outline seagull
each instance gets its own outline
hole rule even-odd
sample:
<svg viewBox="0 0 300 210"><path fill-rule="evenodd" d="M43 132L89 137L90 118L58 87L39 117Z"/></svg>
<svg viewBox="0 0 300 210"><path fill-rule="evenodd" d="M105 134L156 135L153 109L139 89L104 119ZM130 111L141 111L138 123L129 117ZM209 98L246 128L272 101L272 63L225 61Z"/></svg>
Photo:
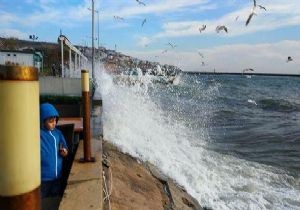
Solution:
<svg viewBox="0 0 300 210"><path fill-rule="evenodd" d="M136 0L136 2L140 5L146 6L147 5L143 2L139 0Z"/></svg>
<svg viewBox="0 0 300 210"><path fill-rule="evenodd" d="M170 45L173 49L178 46L169 42L168 45Z"/></svg>
<svg viewBox="0 0 300 210"><path fill-rule="evenodd" d="M199 26L199 31L200 33L206 29L206 25L202 25L201 29Z"/></svg>
<svg viewBox="0 0 300 210"><path fill-rule="evenodd" d="M204 58L203 54L199 52L198 51L199 57L200 55L203 59Z"/></svg>
<svg viewBox="0 0 300 210"><path fill-rule="evenodd" d="M122 21L124 21L124 18L123 18L119 16L114 16L114 19Z"/></svg>
<svg viewBox="0 0 300 210"><path fill-rule="evenodd" d="M245 24L247 27L250 22L254 14L255 15L257 14L253 12L252 11L248 17L247 21L246 22Z"/></svg>
<svg viewBox="0 0 300 210"><path fill-rule="evenodd" d="M287 63L294 60L292 58L291 56L288 56L286 63L287 61Z"/></svg>
<svg viewBox="0 0 300 210"><path fill-rule="evenodd" d="M141 26L142 28L144 24L145 24L147 20L146 17L142 22Z"/></svg>
<svg viewBox="0 0 300 210"><path fill-rule="evenodd" d="M238 15L235 19L236 22L239 18L239 17Z"/></svg>
<svg viewBox="0 0 300 210"><path fill-rule="evenodd" d="M253 73L254 69L250 68L246 68L245 70L244 68L242 72L245 73L247 71L252 71Z"/></svg>
<svg viewBox="0 0 300 210"><path fill-rule="evenodd" d="M228 32L228 31L227 27L223 25L220 25L216 27L216 32L218 33L222 30L224 30L227 34Z"/></svg>
<svg viewBox="0 0 300 210"><path fill-rule="evenodd" d="M163 52L162 50L162 54L167 53L168 50L166 48Z"/></svg>
<svg viewBox="0 0 300 210"><path fill-rule="evenodd" d="M256 7L256 0L253 0L253 6L250 14L249 15L247 20L246 21L245 25L246 25L247 27L250 22L254 14L255 15L256 15L255 11Z"/></svg>
<svg viewBox="0 0 300 210"><path fill-rule="evenodd" d="M267 11L265 7L261 5L258 5L259 8L264 10Z"/></svg>

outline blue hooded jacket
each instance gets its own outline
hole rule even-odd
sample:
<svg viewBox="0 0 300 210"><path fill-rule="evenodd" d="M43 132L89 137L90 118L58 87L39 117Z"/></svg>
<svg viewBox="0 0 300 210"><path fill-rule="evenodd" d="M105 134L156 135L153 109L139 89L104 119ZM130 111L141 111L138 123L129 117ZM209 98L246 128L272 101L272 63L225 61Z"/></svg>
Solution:
<svg viewBox="0 0 300 210"><path fill-rule="evenodd" d="M61 142L63 148L67 148L66 142L63 135L60 130L56 129L51 131L44 127L44 122L47 118L51 117L55 117L58 119L59 115L57 111L54 106L48 103L40 104L40 123L41 127L40 132L41 154L41 177L42 181L49 181L57 179L61 177L62 167L62 157L59 152L59 146Z"/></svg>

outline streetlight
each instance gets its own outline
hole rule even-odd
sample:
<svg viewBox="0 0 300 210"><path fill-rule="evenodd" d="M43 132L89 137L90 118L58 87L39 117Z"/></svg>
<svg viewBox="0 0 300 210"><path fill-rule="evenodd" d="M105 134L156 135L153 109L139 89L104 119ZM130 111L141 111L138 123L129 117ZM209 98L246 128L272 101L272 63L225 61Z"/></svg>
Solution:
<svg viewBox="0 0 300 210"><path fill-rule="evenodd" d="M95 13L94 4L94 0L92 0L92 10L91 8L92 14L92 78L94 82L95 76L95 69L94 71L95 64L94 49L94 11Z"/></svg>
<svg viewBox="0 0 300 210"><path fill-rule="evenodd" d="M96 88L96 84L97 84L95 80L95 57L94 53L95 55L94 42L94 11L95 13L94 4L94 0L92 0L92 10L91 8L92 14L92 79L93 83L92 90L92 99L93 99L95 90ZM92 101L92 108L93 106L93 100ZM99 16L99 11L98 13L98 18ZM99 38L98 39L99 41Z"/></svg>
<svg viewBox="0 0 300 210"><path fill-rule="evenodd" d="M98 25L97 28L98 38L97 36L98 44L97 42L98 46L98 53L99 55L98 56L100 57L99 48L100 44L99 43L99 11L98 10L94 10L94 12L96 12L98 17L97 24ZM91 7L90 9L89 7L88 10L92 11Z"/></svg>

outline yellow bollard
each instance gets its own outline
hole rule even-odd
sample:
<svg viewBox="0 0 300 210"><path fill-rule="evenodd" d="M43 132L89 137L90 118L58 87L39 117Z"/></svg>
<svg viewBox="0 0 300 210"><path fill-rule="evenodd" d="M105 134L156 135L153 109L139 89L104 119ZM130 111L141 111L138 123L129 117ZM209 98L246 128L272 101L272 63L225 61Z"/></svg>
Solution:
<svg viewBox="0 0 300 210"><path fill-rule="evenodd" d="M95 162L95 158L93 157L91 157L91 150L90 131L90 107L89 88L89 72L86 70L82 70L81 72L81 76L82 96L83 116L83 125L84 145L84 156L81 160L81 162Z"/></svg>
<svg viewBox="0 0 300 210"><path fill-rule="evenodd" d="M0 65L0 154L0 210L37 210L41 209L40 204L40 179L41 173L40 164L40 134L39 111L39 90L38 73L37 68L21 66L6 66Z"/></svg>

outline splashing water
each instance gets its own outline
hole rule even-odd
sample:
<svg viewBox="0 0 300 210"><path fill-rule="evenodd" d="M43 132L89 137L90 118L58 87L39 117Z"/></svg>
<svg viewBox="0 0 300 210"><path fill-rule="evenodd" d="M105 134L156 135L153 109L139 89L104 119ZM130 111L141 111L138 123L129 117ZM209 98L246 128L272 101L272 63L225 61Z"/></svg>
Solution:
<svg viewBox="0 0 300 210"><path fill-rule="evenodd" d="M148 161L155 165L164 173L175 180L178 184L184 186L189 193L197 199L202 206L212 207L214 209L281 209L300 209L300 190L299 179L289 175L281 169L245 160L229 155L220 154L209 149L207 145L210 141L209 132L209 127L211 115L211 103L218 94L220 86L217 82L207 85L197 80L187 83L181 77L176 86L171 86L152 84L150 80L145 78L142 82L129 86L122 83L115 83L112 76L102 72L97 76L100 84L100 91L103 101L103 126L104 138L115 144L123 151L143 160ZM191 107L184 107L183 103L193 101L200 102ZM195 91L196 86L196 94L192 94L191 90ZM196 126L193 120L197 120L198 124ZM184 119L182 115L189 115ZM197 118L193 115L197 112ZM195 89L190 89L191 85Z"/></svg>

